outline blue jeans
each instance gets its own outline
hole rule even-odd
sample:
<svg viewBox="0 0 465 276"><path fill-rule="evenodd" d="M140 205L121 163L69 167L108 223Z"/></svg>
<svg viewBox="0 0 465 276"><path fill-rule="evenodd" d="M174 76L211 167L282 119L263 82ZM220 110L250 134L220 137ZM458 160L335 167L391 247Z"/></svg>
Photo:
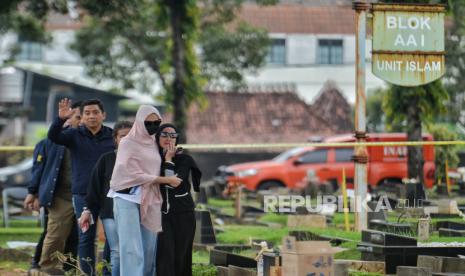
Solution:
<svg viewBox="0 0 465 276"><path fill-rule="evenodd" d="M93 223L89 228L84 234L78 226L79 237L78 254L79 258L79 262L81 270L88 275L95 275L95 250L96 228L96 223ZM74 194L72 197L74 210L75 212L76 218L79 218L82 212L84 206L86 206L85 197L84 195L78 195ZM98 211L90 209L91 212L95 221L96 222L98 215Z"/></svg>
<svg viewBox="0 0 465 276"><path fill-rule="evenodd" d="M111 275L115 276L119 276L120 274L120 264L119 249L118 234L116 226L115 220L111 218L104 218L106 219L102 219L103 226L104 228L105 236L110 248L111 263L111 267L112 271Z"/></svg>
<svg viewBox="0 0 465 276"><path fill-rule="evenodd" d="M156 255L157 235L146 228L141 224L140 217L140 205L120 198L114 198L114 213L118 234L120 248L120 271L121 275L141 276L154 276L156 272Z"/></svg>

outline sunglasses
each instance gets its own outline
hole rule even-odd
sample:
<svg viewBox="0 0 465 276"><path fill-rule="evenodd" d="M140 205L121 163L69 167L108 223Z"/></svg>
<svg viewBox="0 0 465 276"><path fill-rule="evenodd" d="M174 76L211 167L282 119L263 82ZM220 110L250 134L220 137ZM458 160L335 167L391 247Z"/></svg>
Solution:
<svg viewBox="0 0 465 276"><path fill-rule="evenodd" d="M144 121L144 125L147 127L148 126L158 126L156 127L160 126L160 125L162 121L161 120L157 120L155 121Z"/></svg>
<svg viewBox="0 0 465 276"><path fill-rule="evenodd" d="M179 135L178 133L162 132L160 132L160 137L168 138L166 137L168 137L173 139L178 137Z"/></svg>

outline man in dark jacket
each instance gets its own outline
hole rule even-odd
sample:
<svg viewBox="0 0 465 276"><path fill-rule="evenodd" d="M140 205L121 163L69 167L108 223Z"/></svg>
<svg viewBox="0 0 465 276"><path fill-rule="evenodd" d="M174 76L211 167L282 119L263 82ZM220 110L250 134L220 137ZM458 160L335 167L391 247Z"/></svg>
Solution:
<svg viewBox="0 0 465 276"><path fill-rule="evenodd" d="M103 125L103 121L105 117L103 105L99 100L88 100L83 102L80 108L82 119L86 124L76 129L62 129L63 123L75 113L71 108L70 100L65 98L59 102L59 111L58 116L52 124L49 130L48 135L49 139L58 144L66 146L70 150L72 163L72 193L75 216L79 217L86 206L85 199L92 169L102 154L115 150L112 134L112 129ZM78 254L80 258L80 267L82 271L89 275L95 274L95 247L96 225L92 224L87 231L83 231L79 230L79 243ZM97 210L89 209L95 219L98 214Z"/></svg>
<svg viewBox="0 0 465 276"><path fill-rule="evenodd" d="M43 139L35 147L33 156L32 179L28 186L28 195L24 202L25 207L31 209L35 204L44 207L46 220L43 234L36 249L36 253L34 257L33 264L39 264L43 270L48 271L57 268L58 261L54 256L55 252L70 253L75 257L77 249L77 232L75 216L73 210L71 192L71 169L69 153L64 146L57 145L48 139ZM72 107L75 111L74 115L67 121L67 125L72 128L77 128L80 123L80 114L79 107L80 103L76 103ZM68 240L63 239L68 236Z"/></svg>

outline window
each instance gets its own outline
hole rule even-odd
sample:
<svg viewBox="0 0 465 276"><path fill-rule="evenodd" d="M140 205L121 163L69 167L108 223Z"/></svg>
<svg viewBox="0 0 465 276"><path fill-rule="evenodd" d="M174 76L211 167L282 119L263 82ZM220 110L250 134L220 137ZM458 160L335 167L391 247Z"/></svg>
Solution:
<svg viewBox="0 0 465 276"><path fill-rule="evenodd" d="M314 163L326 163L327 161L327 156L328 150L326 149L318 149L320 150L311 151L305 154L299 158L300 161L305 164Z"/></svg>
<svg viewBox="0 0 465 276"><path fill-rule="evenodd" d="M272 39L271 45L268 54L266 58L267 63L270 64L277 64L282 65L286 64L286 52L285 39Z"/></svg>
<svg viewBox="0 0 465 276"><path fill-rule="evenodd" d="M41 61L42 59L42 45L41 43L29 41L19 38L20 53L16 56L18 60Z"/></svg>
<svg viewBox="0 0 465 276"><path fill-rule="evenodd" d="M335 158L336 162L350 162L352 161L352 157L354 154L354 150L351 148L336 148L335 153Z"/></svg>
<svg viewBox="0 0 465 276"><path fill-rule="evenodd" d="M318 64L343 64L343 41L339 39L320 39L318 42L317 59Z"/></svg>

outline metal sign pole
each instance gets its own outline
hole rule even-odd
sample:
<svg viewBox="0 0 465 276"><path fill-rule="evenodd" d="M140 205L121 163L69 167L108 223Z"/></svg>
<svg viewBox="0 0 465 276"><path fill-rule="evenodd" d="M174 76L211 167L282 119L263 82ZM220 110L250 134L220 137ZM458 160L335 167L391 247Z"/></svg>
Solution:
<svg viewBox="0 0 465 276"><path fill-rule="evenodd" d="M353 8L356 12L356 96L355 119L355 135L357 142L366 142L366 105L365 82L365 74L366 64L365 60L366 32L366 18L370 5L364 1L355 1L353 4ZM354 178L355 182L355 231L361 231L367 229L367 213L365 200L367 195L367 161L368 159L366 146L355 146L355 153L353 158L355 163L355 174Z"/></svg>

